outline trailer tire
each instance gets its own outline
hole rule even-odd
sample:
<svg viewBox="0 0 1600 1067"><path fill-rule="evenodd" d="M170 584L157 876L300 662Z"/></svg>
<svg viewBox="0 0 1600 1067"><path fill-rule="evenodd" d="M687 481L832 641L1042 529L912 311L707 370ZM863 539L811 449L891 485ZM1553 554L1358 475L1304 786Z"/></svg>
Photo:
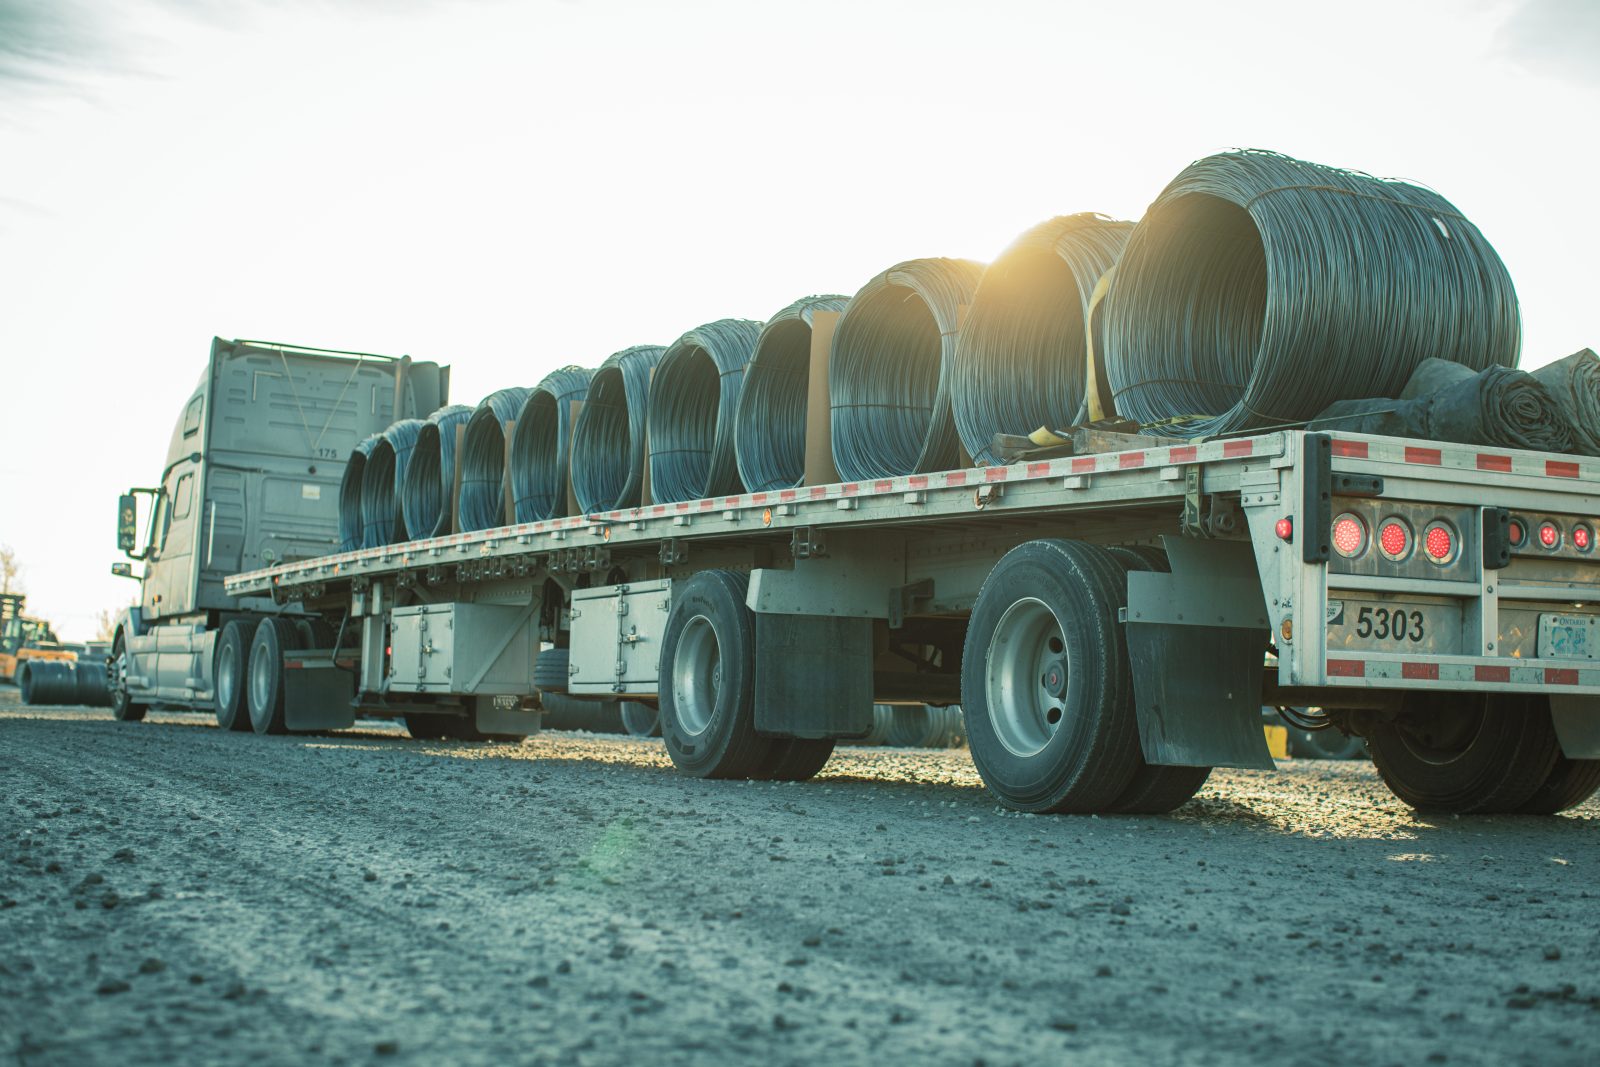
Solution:
<svg viewBox="0 0 1600 1067"><path fill-rule="evenodd" d="M257 628L249 654L249 685L248 702L251 725L257 734L279 735L288 733L285 716L285 688L283 676L285 653L296 650L299 642L299 632L290 620L275 616L262 619Z"/></svg>
<svg viewBox="0 0 1600 1067"><path fill-rule="evenodd" d="M765 780L782 781L806 781L818 774L830 759L836 744L835 739L812 739L786 738L774 739L765 764L755 777Z"/></svg>
<svg viewBox="0 0 1600 1067"><path fill-rule="evenodd" d="M631 736L642 738L660 737L661 733L659 709L638 701L626 701L621 704L621 718L625 732Z"/></svg>
<svg viewBox="0 0 1600 1067"><path fill-rule="evenodd" d="M251 720L248 706L248 663L251 640L245 621L236 619L226 623L218 639L214 662L214 712L217 726L226 731L247 731L251 729Z"/></svg>
<svg viewBox="0 0 1600 1067"><path fill-rule="evenodd" d="M754 723L754 624L746 599L749 578L744 574L720 569L695 573L676 587L662 642L659 703L662 734L670 758L681 772L698 778L746 778L759 776L772 758L774 740L757 734Z"/></svg>
<svg viewBox="0 0 1600 1067"><path fill-rule="evenodd" d="M1581 804L1600 789L1600 759L1572 759L1564 755L1558 755L1549 774L1533 795L1516 810L1521 814L1549 815L1568 810ZM1537 698L1541 708L1548 709L1548 697Z"/></svg>
<svg viewBox="0 0 1600 1067"><path fill-rule="evenodd" d="M1110 806L1109 811L1124 814L1166 814L1189 802L1209 778L1212 768L1150 764L1144 760L1141 747L1138 768L1125 790ZM1164 551L1151 545L1114 546L1107 550L1124 569L1119 607L1126 607L1127 573L1134 571L1170 572L1170 564ZM1130 712L1137 723L1134 688L1129 681Z"/></svg>
<svg viewBox="0 0 1600 1067"><path fill-rule="evenodd" d="M423 713L408 713L403 716L407 731L412 739L424 741L433 741L451 738L449 728L453 717L442 715Z"/></svg>
<svg viewBox="0 0 1600 1067"><path fill-rule="evenodd" d="M120 628L114 640L108 676L108 684L111 695L111 709L116 720L128 722L143 721L148 711L148 705L133 701L127 685L129 658L123 633Z"/></svg>
<svg viewBox="0 0 1600 1067"><path fill-rule="evenodd" d="M539 652L535 661L532 680L534 687L542 692L562 694L568 692L569 680L570 648L549 648Z"/></svg>
<svg viewBox="0 0 1600 1067"><path fill-rule="evenodd" d="M1129 786L1140 760L1124 631L1117 615L1126 581L1121 564L1102 547L1046 538L1025 543L1007 553L985 579L970 616L963 655L961 689L968 741L974 764L991 792L1009 807L1032 812L1092 812L1106 810Z"/></svg>
<svg viewBox="0 0 1600 1067"><path fill-rule="evenodd" d="M1550 777L1561 753L1550 718L1534 697L1522 694L1421 693L1408 697L1399 717L1370 724L1367 731L1367 744L1378 772L1395 795L1418 811L1443 814L1514 813L1531 801Z"/></svg>

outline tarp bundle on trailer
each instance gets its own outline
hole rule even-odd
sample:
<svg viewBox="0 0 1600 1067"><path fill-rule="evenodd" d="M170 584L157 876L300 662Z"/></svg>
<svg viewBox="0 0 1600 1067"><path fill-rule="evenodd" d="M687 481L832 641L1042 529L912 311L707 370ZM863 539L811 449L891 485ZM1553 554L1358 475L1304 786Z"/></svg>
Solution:
<svg viewBox="0 0 1600 1067"><path fill-rule="evenodd" d="M1600 359L1593 350L1587 348L1530 372L1548 390L1555 404L1566 417L1572 429L1574 450L1586 455L1600 456Z"/></svg>
<svg viewBox="0 0 1600 1067"><path fill-rule="evenodd" d="M1568 453L1573 449L1573 429L1551 392L1530 373L1503 367L1491 367L1479 372L1445 360L1429 359L1421 365L1398 397L1342 401L1329 406L1309 427L1314 430L1338 430L1461 443Z"/></svg>

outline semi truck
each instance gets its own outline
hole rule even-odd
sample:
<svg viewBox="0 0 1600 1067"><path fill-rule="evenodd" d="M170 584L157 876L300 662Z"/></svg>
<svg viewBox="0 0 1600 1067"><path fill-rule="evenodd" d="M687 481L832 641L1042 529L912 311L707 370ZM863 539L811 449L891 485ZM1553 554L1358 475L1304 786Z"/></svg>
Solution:
<svg viewBox="0 0 1600 1067"><path fill-rule="evenodd" d="M393 412L417 412L418 367L277 346L217 342L210 367L182 415L155 502L141 604L119 626L111 676L118 718L137 719L151 703L214 708L220 726L266 734L348 728L361 716L403 717L417 737L514 738L538 730L542 693L658 707L663 744L680 772L704 778L808 779L824 766L837 741L869 733L875 702L962 706L973 762L1000 802L1030 812L1166 812L1191 799L1214 767L1273 768L1261 728L1261 706L1321 708L1325 727L1364 740L1391 791L1422 811L1552 813L1584 801L1600 783L1600 561L1595 555L1600 459L1369 435L1282 430L1191 441L1080 428L1052 454L985 466L638 506L331 553L333 511L306 516L355 438ZM236 427L271 424L275 433L238 440ZM365 374L351 401L338 377Z"/></svg>
<svg viewBox="0 0 1600 1067"><path fill-rule="evenodd" d="M117 618L108 659L108 678L118 719L140 720L150 705L211 710L234 694L217 692L218 660L228 650L218 642L230 629L252 632L261 620L272 619L313 636L322 621L299 604L282 604L270 596L236 595L224 590L224 580L235 573L322 556L339 545L337 495L344 466L357 443L406 415L429 412L447 400L449 368L425 361L266 342L215 338L205 370L181 407L160 477L149 487L131 489L118 500L118 547L130 560L112 565L115 575L140 579L139 601Z"/></svg>

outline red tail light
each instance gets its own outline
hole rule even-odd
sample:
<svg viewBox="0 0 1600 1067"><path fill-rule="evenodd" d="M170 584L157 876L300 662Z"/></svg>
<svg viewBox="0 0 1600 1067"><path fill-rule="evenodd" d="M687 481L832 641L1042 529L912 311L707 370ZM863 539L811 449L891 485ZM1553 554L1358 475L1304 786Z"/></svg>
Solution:
<svg viewBox="0 0 1600 1067"><path fill-rule="evenodd" d="M1580 523L1573 528L1571 536L1574 547L1580 551L1589 552L1593 546L1593 530L1586 524Z"/></svg>
<svg viewBox="0 0 1600 1067"><path fill-rule="evenodd" d="M1538 540L1545 549L1554 549L1559 546L1561 539L1560 529L1552 522L1546 519L1538 528Z"/></svg>
<svg viewBox="0 0 1600 1067"><path fill-rule="evenodd" d="M1332 540L1335 550L1342 556L1347 558L1357 556L1366 549L1367 529L1363 521L1357 516L1351 513L1343 513L1335 518L1332 528Z"/></svg>
<svg viewBox="0 0 1600 1067"><path fill-rule="evenodd" d="M1441 521L1435 521L1428 526L1424 533L1423 542L1424 552L1431 561L1437 564L1447 564L1455 559L1458 548L1457 539L1454 531L1448 524Z"/></svg>
<svg viewBox="0 0 1600 1067"><path fill-rule="evenodd" d="M1380 550L1387 559L1398 561L1407 556L1412 548L1410 528L1399 518L1391 518L1383 521L1379 528L1378 541Z"/></svg>
<svg viewBox="0 0 1600 1067"><path fill-rule="evenodd" d="M1521 520L1515 519L1510 521L1509 530L1509 538L1510 544L1514 547L1519 547L1523 545L1527 537L1526 527Z"/></svg>
<svg viewBox="0 0 1600 1067"><path fill-rule="evenodd" d="M1292 519L1285 517L1277 520L1275 524L1275 534L1282 540L1287 542L1292 540L1293 532L1293 523Z"/></svg>

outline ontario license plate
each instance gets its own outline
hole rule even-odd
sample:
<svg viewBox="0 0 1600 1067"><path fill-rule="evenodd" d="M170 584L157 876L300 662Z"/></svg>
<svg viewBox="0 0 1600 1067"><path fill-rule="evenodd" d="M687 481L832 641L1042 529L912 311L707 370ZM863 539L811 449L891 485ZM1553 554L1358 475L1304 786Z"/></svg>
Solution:
<svg viewBox="0 0 1600 1067"><path fill-rule="evenodd" d="M1597 645L1600 637L1596 630L1600 617L1593 616L1544 613L1539 616L1538 654L1540 658L1595 659L1600 649Z"/></svg>

